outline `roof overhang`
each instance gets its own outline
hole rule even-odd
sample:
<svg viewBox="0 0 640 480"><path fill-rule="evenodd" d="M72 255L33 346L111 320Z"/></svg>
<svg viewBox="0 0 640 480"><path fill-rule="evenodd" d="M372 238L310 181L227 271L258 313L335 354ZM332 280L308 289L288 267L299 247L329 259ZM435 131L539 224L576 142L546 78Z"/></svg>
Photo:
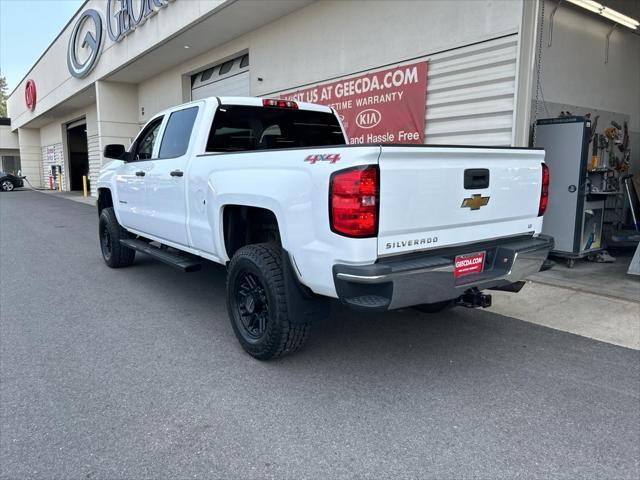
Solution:
<svg viewBox="0 0 640 480"><path fill-rule="evenodd" d="M95 102L95 81L108 80L131 83L139 83L169 69L196 58L204 53L263 26L310 4L316 0L225 0L213 5L210 10L199 14L193 14L195 2L177 1L152 19L157 25L144 25L118 43L105 39L101 55L94 70L86 78L80 79L72 77L67 70L66 59L67 43L76 18L87 8L103 8L107 0L87 1L11 94L8 101L12 119L12 128L38 128L62 116ZM33 112L26 110L24 104L24 84L28 78L34 78L38 86L38 104ZM182 21L181 3L185 11L191 15L190 21ZM48 86L50 91L40 91L40 85ZM52 71L51 65L56 65L56 71Z"/></svg>

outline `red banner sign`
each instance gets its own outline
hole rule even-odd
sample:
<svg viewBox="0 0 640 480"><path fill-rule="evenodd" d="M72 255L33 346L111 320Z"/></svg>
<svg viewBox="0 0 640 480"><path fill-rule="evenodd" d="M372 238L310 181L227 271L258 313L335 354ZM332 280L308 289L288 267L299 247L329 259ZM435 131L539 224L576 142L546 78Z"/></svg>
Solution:
<svg viewBox="0 0 640 480"><path fill-rule="evenodd" d="M351 144L370 143L424 143L427 62L414 63L319 85L309 88L281 94L281 98L326 105L335 108L342 120Z"/></svg>

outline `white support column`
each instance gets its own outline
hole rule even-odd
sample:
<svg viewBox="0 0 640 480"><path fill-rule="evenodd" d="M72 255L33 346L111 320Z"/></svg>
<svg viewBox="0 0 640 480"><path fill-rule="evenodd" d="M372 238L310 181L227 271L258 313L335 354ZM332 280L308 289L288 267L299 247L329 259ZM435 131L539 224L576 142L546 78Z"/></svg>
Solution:
<svg viewBox="0 0 640 480"><path fill-rule="evenodd" d="M42 162L42 152L40 140L40 130L29 128L18 128L18 135L21 163L22 174L26 176L29 183L27 183L36 188L45 187L43 179Z"/></svg>
<svg viewBox="0 0 640 480"><path fill-rule="evenodd" d="M536 65L537 55L536 48L538 41L538 20L540 4L539 0L522 0L522 12L518 43L518 60L516 78L515 107L512 146L524 147L528 146L530 130L530 123L533 119L532 108L536 85Z"/></svg>
<svg viewBox="0 0 640 480"><path fill-rule="evenodd" d="M93 162L90 154L90 167L92 180L95 174L97 180L97 170L106 162L102 154L106 145L111 144L123 144L128 149L132 139L139 132L138 113L138 85L134 84L108 81L96 81L97 131L97 145L98 151L93 154L97 157ZM96 182L92 181L92 195L96 194L94 186Z"/></svg>

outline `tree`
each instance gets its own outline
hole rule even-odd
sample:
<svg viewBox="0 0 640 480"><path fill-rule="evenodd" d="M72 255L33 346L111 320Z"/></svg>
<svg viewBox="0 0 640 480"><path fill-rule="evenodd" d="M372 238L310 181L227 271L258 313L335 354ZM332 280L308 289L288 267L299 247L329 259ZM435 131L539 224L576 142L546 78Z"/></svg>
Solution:
<svg viewBox="0 0 640 480"><path fill-rule="evenodd" d="M6 103L7 99L7 85L6 78L0 74L0 117L7 117L7 107Z"/></svg>
<svg viewBox="0 0 640 480"><path fill-rule="evenodd" d="M0 117L7 117L7 107L6 103L7 99L7 85L6 78L0 75Z"/></svg>

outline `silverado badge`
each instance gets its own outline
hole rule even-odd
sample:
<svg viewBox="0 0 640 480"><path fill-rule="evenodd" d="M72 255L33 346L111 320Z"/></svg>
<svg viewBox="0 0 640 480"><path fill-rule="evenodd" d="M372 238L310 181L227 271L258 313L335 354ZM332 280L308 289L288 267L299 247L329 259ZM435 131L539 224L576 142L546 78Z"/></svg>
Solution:
<svg viewBox="0 0 640 480"><path fill-rule="evenodd" d="M484 197L479 194L474 194L468 198L464 198L462 203L461 208L469 208L472 210L477 210L484 206L488 204L490 197Z"/></svg>

